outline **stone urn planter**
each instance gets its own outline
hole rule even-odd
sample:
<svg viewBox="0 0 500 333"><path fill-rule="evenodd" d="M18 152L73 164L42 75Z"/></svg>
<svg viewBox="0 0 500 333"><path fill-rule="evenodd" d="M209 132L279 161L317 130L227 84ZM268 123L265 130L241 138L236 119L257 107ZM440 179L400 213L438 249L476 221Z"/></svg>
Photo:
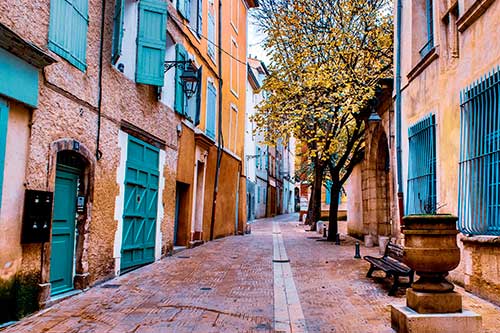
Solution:
<svg viewBox="0 0 500 333"><path fill-rule="evenodd" d="M405 246L403 255L403 259L406 264L415 271L420 278L412 284L412 291L426 293L445 293L452 292L454 288L453 284L446 280L449 271L453 270L459 265L460 259L460 251L457 245L456 237L458 233L456 226L457 217L445 214L437 214L435 215L411 215L403 218L404 226L402 227L405 238Z"/></svg>

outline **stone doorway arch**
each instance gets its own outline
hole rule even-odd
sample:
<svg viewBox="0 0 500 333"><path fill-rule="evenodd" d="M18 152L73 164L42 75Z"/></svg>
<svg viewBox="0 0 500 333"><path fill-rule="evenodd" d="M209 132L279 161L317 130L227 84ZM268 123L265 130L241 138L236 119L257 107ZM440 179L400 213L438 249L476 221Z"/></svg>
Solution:
<svg viewBox="0 0 500 333"><path fill-rule="evenodd" d="M365 169L363 183L363 207L364 235L371 235L376 245L380 236L391 236L391 230L390 193L390 156L387 136L382 124L377 124L373 130L371 138L368 143L368 155L365 161Z"/></svg>
<svg viewBox="0 0 500 333"><path fill-rule="evenodd" d="M47 187L49 191L55 191L55 186L57 165L61 164L73 166L80 170L80 177L78 191L78 196L83 197L84 201L83 207L78 210L76 220L76 231L78 235L75 247L75 262L73 284L75 289L86 289L89 284L89 274L88 255L90 224L92 213L94 182L96 160L94 156L88 148L77 140L64 138L53 142L50 146L48 168ZM50 276L51 250L51 242L43 244L42 255L42 264L39 302L42 307L50 300L51 291Z"/></svg>

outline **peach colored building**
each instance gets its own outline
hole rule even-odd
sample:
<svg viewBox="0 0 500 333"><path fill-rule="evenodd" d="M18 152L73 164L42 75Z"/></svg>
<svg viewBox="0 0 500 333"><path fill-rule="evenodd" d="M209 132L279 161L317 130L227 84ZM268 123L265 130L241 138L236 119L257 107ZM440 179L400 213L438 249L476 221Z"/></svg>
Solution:
<svg viewBox="0 0 500 333"><path fill-rule="evenodd" d="M56 299L74 294L99 282L160 259L171 252L179 232L177 222L179 181L192 185L188 195L188 225L183 236L186 240L209 239L212 205L206 203L201 210L192 202L213 202L217 145L222 146L218 204L215 214L214 238L243 230L244 213L243 134L237 126L244 126L246 60L246 17L248 8L257 5L252 1L225 2L221 12L218 1L117 0L111 1L85 0L60 0L12 1L0 0L0 235L0 322L21 317ZM200 84L196 90L190 90L183 72L186 68L196 68ZM218 118L211 124L206 115L214 110L207 105L210 100ZM179 10L190 17L189 22L177 14ZM207 179L204 189L199 186L199 179ZM217 136L220 117L222 136ZM225 219L229 211L235 219ZM212 139L206 139L210 127Z"/></svg>
<svg viewBox="0 0 500 333"><path fill-rule="evenodd" d="M434 211L459 215L458 227L460 231L458 242L461 252L461 264L451 275L453 279L467 289L500 305L500 273L498 269L500 261L500 201L499 197L500 123L500 69L500 1L483 0L433 1L401 1L395 1L397 18L401 23L400 30L396 24L397 39L396 48L400 50L400 60L396 57L396 85L396 120L400 110L401 174L400 185L404 199L404 214L424 213Z"/></svg>

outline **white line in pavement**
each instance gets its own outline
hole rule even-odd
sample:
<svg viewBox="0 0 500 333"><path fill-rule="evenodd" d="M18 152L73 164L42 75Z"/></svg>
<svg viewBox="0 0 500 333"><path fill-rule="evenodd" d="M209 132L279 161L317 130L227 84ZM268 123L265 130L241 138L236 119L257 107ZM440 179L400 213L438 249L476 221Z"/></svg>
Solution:
<svg viewBox="0 0 500 333"><path fill-rule="evenodd" d="M306 333L307 329L304 316L295 284L291 268L284 244L279 224L275 221L273 224L273 261L274 283L274 328L275 332L302 332Z"/></svg>

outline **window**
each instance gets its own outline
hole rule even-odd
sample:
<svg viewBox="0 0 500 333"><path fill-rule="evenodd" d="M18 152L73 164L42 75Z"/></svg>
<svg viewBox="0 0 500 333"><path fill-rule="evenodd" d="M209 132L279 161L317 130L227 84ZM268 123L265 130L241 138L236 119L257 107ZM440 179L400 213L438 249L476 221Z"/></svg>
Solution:
<svg viewBox="0 0 500 333"><path fill-rule="evenodd" d="M490 74L461 92L461 131L459 177L459 230L465 234L488 235L500 235L500 67Z"/></svg>
<svg viewBox="0 0 500 333"><path fill-rule="evenodd" d="M231 24L235 32L238 33L239 16L239 12L240 0L230 0L231 4Z"/></svg>
<svg viewBox="0 0 500 333"><path fill-rule="evenodd" d="M424 46L421 48L420 52L420 56L423 57L429 53L434 47L433 20L433 0L425 0L426 32L426 37Z"/></svg>
<svg viewBox="0 0 500 333"><path fill-rule="evenodd" d="M211 81L209 81L207 87L207 99L206 130L206 134L215 141L216 125L216 120L217 92L214 83Z"/></svg>
<svg viewBox="0 0 500 333"><path fill-rule="evenodd" d="M235 105L231 105L230 110L229 134L229 141L228 148L234 152L236 151L237 136L238 130L238 111Z"/></svg>
<svg viewBox="0 0 500 333"><path fill-rule="evenodd" d="M442 21L444 25L445 31L445 40L448 52L449 57L456 58L459 56L459 42L457 24L456 24L459 15L458 10L458 2L454 2L446 11L444 16L442 17ZM443 4L448 7L447 3Z"/></svg>
<svg viewBox="0 0 500 333"><path fill-rule="evenodd" d="M409 142L408 171L408 183L407 214L415 214L430 213L436 211L436 178L435 117L434 113L419 121L408 129Z"/></svg>
<svg viewBox="0 0 500 333"><path fill-rule="evenodd" d="M215 32L216 28L215 23L215 13L214 4L212 0L209 5L207 24L207 37L208 41L207 52L211 59L215 61L216 54L215 39Z"/></svg>
<svg viewBox="0 0 500 333"><path fill-rule="evenodd" d="M192 122L195 126L199 125L200 118L201 98L201 94L202 88L200 83L196 91L196 95L188 99L184 91L184 82L181 82L182 86L182 91L184 95L185 109L185 115L188 120ZM197 71L198 82L202 83L202 67L200 66Z"/></svg>
<svg viewBox="0 0 500 333"><path fill-rule="evenodd" d="M50 15L48 48L62 57L82 71L86 71L86 53L88 21L88 0L50 0Z"/></svg>
<svg viewBox="0 0 500 333"><path fill-rule="evenodd" d="M191 17L191 2L192 0L177 0L177 9L180 15L184 18L189 21Z"/></svg>
<svg viewBox="0 0 500 333"><path fill-rule="evenodd" d="M201 36L202 32L202 0L186 0L186 2L189 2L190 17L189 21L189 25L194 32L199 36Z"/></svg>
<svg viewBox="0 0 500 333"><path fill-rule="evenodd" d="M232 93L236 96L238 96L239 88L239 65L237 59L239 59L238 56L238 45L235 39L233 37L232 39L230 52L231 50L230 67L230 88Z"/></svg>
<svg viewBox="0 0 500 333"><path fill-rule="evenodd" d="M327 181L325 187L325 203L326 205L330 205L331 201L331 181Z"/></svg>
<svg viewBox="0 0 500 333"><path fill-rule="evenodd" d="M259 185L257 188L257 202L260 203L261 199L261 193Z"/></svg>
<svg viewBox="0 0 500 333"><path fill-rule="evenodd" d="M178 113L184 116L187 116L186 109L186 100L184 91L184 87L183 83L181 79L181 75L183 74L183 68L180 66L175 66L175 101L174 110ZM182 44L176 44L176 61L181 62L188 60L188 56L187 52Z"/></svg>
<svg viewBox="0 0 500 333"><path fill-rule="evenodd" d="M164 69L165 53L167 41L166 27L167 17L167 4L162 0L141 0L138 2L134 0L116 0L115 5L114 22L112 48L112 56L111 60L114 65L130 79L142 84L146 84L161 87L164 83Z"/></svg>

